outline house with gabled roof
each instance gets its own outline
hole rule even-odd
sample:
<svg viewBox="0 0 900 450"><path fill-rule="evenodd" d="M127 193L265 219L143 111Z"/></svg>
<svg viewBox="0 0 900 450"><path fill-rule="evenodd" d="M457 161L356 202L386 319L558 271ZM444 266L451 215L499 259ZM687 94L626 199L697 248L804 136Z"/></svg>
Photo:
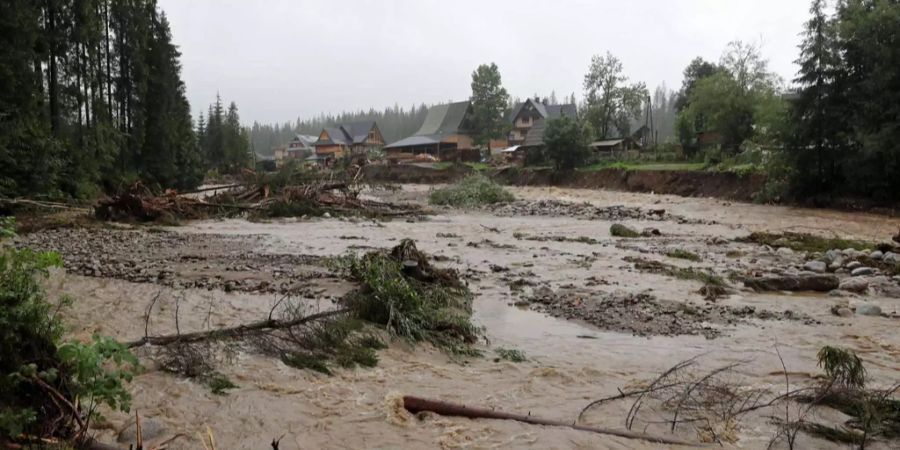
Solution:
<svg viewBox="0 0 900 450"><path fill-rule="evenodd" d="M471 113L471 106L469 101L459 102L432 106L428 110L424 123L416 133L411 136L385 146L388 159L396 162L402 159L413 159L419 155L442 161L479 161L480 153L474 146L470 131L469 117Z"/></svg>
<svg viewBox="0 0 900 450"><path fill-rule="evenodd" d="M309 159L326 162L345 157L363 157L371 151L380 150L384 145L384 138L375 121L366 121L339 125L325 128L321 131L313 145L315 149L315 155Z"/></svg>
<svg viewBox="0 0 900 450"><path fill-rule="evenodd" d="M529 99L522 103L515 105L509 117L512 127L508 137L509 146L535 147L543 145L543 133L546 127L546 121L566 117L577 119L577 108L575 104L550 105L534 99Z"/></svg>

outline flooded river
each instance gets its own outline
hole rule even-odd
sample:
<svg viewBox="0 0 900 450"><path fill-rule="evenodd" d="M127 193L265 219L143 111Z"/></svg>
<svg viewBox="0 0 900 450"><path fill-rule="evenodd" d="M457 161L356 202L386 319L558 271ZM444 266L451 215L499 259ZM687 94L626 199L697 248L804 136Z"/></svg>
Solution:
<svg viewBox="0 0 900 450"><path fill-rule="evenodd" d="M407 237L463 274L475 295L474 320L486 329L485 357L460 360L423 345L413 348L399 340L380 353L378 367L340 370L330 377L288 367L274 359L239 350L218 365L239 387L226 396L214 395L205 387L158 370L148 360L148 370L132 383L133 408L165 427L164 439L183 432L168 448L200 448L198 435L210 427L221 449L261 449L282 435L281 450L332 448L482 448L593 449L664 448L653 444L561 428L541 427L513 422L438 417L410 418L393 400L399 394L434 398L573 422L586 403L649 380L680 361L699 356L698 371L740 362L733 374L735 384L784 392L784 377L776 346L795 384L802 385L817 376L816 353L825 344L852 348L862 356L874 385L886 386L900 379L900 336L897 332L900 300L875 289L866 295L754 293L733 282L732 293L714 303L717 308L765 310L778 319L765 320L756 315L730 317L706 325L717 337L710 339L702 333L623 333L599 326L603 318L544 314L521 302L525 295L539 289L580 293L587 303L606 296L647 295L660 301L710 308L696 281L637 271L624 257L644 258L722 273L764 271L776 265L792 268L803 264L803 256L730 241L751 231L797 231L885 241L900 228L900 220L873 215L731 203L719 200L551 188L517 188L513 193L525 200L549 199L665 210L686 220L620 220L635 229L656 228L660 237L625 241L609 235L610 221L546 216L502 217L484 212L442 211L424 221L379 222L338 219L293 220L253 223L243 220L202 221L169 230L181 234L253 238L253 252L265 255L335 256L351 251L390 247ZM65 313L76 337L99 333L130 340L143 336L147 303L159 293L159 306L150 317L151 333L172 332L176 300L181 313L179 326L182 332L249 322L264 318L277 297L271 294L171 286L68 274L54 278L50 292L70 294L77 302ZM747 416L733 429L737 440L725 446L751 449L767 447L775 432L765 409ZM325 309L350 287L320 276L309 280L310 308ZM620 401L587 412L583 423L622 429L631 401ZM838 317L831 313L832 306L854 306L862 302L878 305L885 315ZM130 419L125 414L109 413L97 436L111 442ZM529 359L519 364L493 358L496 348L521 349ZM677 247L701 255L699 263L670 259L665 253ZM408 186L394 196L421 202L428 187ZM843 448L839 445L808 438L802 448ZM696 442L698 431L684 426L674 436ZM647 423L640 430L667 435L669 426ZM571 239L528 240L522 236ZM528 287L523 290L510 288L516 281ZM234 258L248 251L235 247Z"/></svg>

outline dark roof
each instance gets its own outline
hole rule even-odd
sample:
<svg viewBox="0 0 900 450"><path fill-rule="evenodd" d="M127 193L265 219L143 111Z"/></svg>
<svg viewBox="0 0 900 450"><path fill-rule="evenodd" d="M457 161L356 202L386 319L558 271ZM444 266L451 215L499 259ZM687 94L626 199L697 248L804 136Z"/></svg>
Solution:
<svg viewBox="0 0 900 450"><path fill-rule="evenodd" d="M466 133L466 119L470 105L468 101L432 106L428 111L424 123L416 133L412 136L393 143L384 148L393 148L438 144L444 137Z"/></svg>
<svg viewBox="0 0 900 450"><path fill-rule="evenodd" d="M577 114L577 108L575 104L548 105L533 99L529 99L524 102L516 104L513 108L508 119L512 124L526 104L531 104L541 117L548 119L554 119L564 117L576 118Z"/></svg>
<svg viewBox="0 0 900 450"><path fill-rule="evenodd" d="M316 140L315 145L350 145L364 143L368 137L368 133L377 126L375 121L366 121L364 122L359 122L344 124L337 127L327 127L323 129L328 135L330 139L320 140Z"/></svg>

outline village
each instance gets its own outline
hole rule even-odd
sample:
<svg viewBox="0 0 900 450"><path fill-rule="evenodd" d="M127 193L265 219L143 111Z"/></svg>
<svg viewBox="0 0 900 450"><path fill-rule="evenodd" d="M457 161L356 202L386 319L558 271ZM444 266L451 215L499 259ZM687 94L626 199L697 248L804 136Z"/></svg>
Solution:
<svg viewBox="0 0 900 450"><path fill-rule="evenodd" d="M329 167L342 158L370 163L377 162L392 164L443 162L490 162L524 164L527 152L540 150L544 145L543 135L547 121L564 117L577 120L577 104L548 104L537 98L513 105L507 118L510 130L506 139L491 139L486 146L476 146L470 132L471 105L468 101L433 106L429 108L424 123L414 135L386 144L376 122L346 123L323 129L318 136L297 135L289 143L274 149L272 157L256 156L256 167L273 170L281 167L288 161ZM647 125L641 125L632 135L591 142L588 147L600 158L610 160L624 157L626 151L637 151L650 148L652 131Z"/></svg>

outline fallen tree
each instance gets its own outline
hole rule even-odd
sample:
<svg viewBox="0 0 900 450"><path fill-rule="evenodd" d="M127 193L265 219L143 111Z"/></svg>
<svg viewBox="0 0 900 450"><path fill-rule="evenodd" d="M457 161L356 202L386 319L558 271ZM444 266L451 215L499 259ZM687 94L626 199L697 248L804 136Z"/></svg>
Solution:
<svg viewBox="0 0 900 450"><path fill-rule="evenodd" d="M588 426L563 421L540 418L535 416L511 413L484 408L473 407L444 401L427 399L413 396L403 396L403 407L414 415L424 411L444 416L463 417L473 419L487 419L510 420L537 425L561 427L630 439L636 439L658 444L675 445L697 447L697 444L674 439L627 431Z"/></svg>

